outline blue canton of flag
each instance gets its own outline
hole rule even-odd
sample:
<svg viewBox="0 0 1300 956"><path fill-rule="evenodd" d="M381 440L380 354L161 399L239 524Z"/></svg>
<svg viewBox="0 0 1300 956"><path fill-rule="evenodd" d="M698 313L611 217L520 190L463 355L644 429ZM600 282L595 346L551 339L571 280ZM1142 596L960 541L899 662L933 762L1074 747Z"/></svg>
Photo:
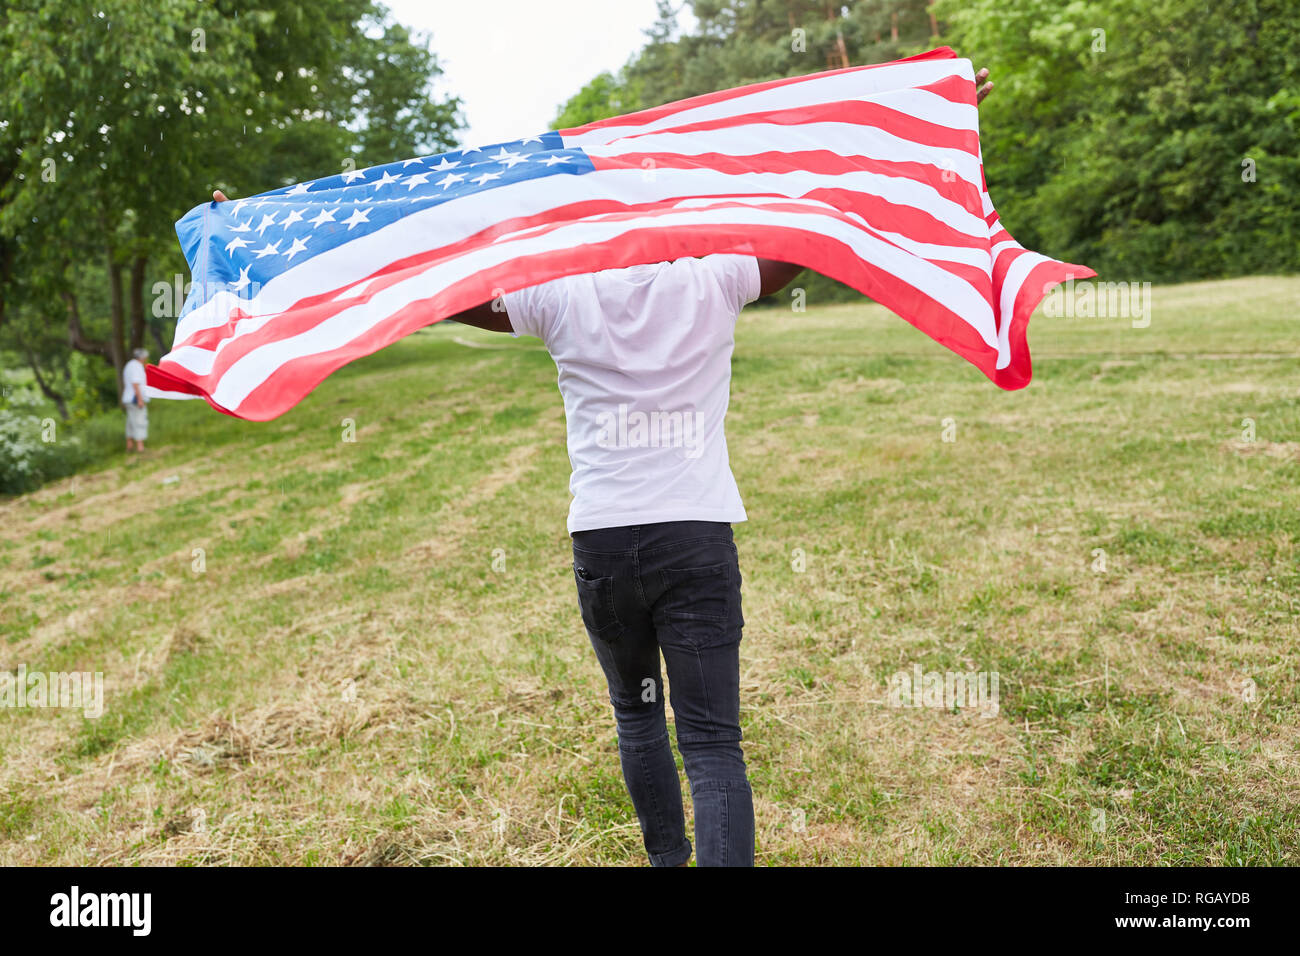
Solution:
<svg viewBox="0 0 1300 956"><path fill-rule="evenodd" d="M208 215L213 204L197 207L176 223L180 244L196 275L205 279L194 284L180 315L186 314L222 290L249 299L270 279L328 250L426 208L508 184L560 174L584 174L594 169L583 149L565 147L559 133L549 132L520 140L426 156L320 178L231 202L225 218Z"/></svg>

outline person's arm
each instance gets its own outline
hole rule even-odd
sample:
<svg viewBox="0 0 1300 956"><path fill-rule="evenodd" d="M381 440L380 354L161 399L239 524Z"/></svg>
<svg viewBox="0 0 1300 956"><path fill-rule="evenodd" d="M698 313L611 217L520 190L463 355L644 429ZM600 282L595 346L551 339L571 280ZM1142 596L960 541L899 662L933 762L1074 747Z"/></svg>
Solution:
<svg viewBox="0 0 1300 956"><path fill-rule="evenodd" d="M803 271L804 267L796 264L775 260L759 258L758 263L760 275L760 297L770 296L784 289L799 273Z"/></svg>
<svg viewBox="0 0 1300 956"><path fill-rule="evenodd" d="M505 308L494 310L492 300L472 307L450 316L444 318L486 330L508 333L513 333ZM214 190L213 195L214 202L226 202L229 198L220 190Z"/></svg>
<svg viewBox="0 0 1300 956"><path fill-rule="evenodd" d="M804 267L783 261L759 258L758 262L761 280L761 288L760 297L770 296L782 290L802 271ZM977 87L976 98L977 107L987 96L993 87L992 81L986 82L990 71L986 68L981 68L975 76L975 83Z"/></svg>
<svg viewBox="0 0 1300 956"><path fill-rule="evenodd" d="M147 401L141 383L137 381L133 385L136 398L136 404L139 406L143 406Z"/></svg>
<svg viewBox="0 0 1300 956"><path fill-rule="evenodd" d="M491 331L510 333L514 332L505 309L494 310L492 300L470 308L446 317L443 321L449 320Z"/></svg>

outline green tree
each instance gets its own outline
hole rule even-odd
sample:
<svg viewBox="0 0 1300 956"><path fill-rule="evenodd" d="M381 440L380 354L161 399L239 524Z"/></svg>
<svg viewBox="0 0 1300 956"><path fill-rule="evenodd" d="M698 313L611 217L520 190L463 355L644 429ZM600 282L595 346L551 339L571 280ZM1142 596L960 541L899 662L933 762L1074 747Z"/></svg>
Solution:
<svg viewBox="0 0 1300 956"><path fill-rule="evenodd" d="M551 125L552 129L571 128L637 110L637 99L621 79L607 71L599 74L563 105Z"/></svg>
<svg viewBox="0 0 1300 956"><path fill-rule="evenodd" d="M963 50L977 50L999 81L999 92L980 113L988 185L1003 217L1020 241L1059 257L1084 262L1110 277L1162 281L1274 271L1292 272L1300 268L1300 35L1286 0L1243 0L1229 5L1190 0L1076 0L1062 5L1036 0L942 0L936 7L949 22L947 41Z"/></svg>
<svg viewBox="0 0 1300 956"><path fill-rule="evenodd" d="M10 0L0 13L0 343L30 365L49 398L66 409L57 385L71 350L102 358L119 375L127 355L150 335L161 352L180 298L152 296L152 286L173 287L184 266L174 235L174 221L217 186L255 192L338 171L344 163L369 165L451 145L460 123L456 99L436 100L430 90L439 68L425 37L412 36L371 0L260 0L255 9L235 0L161 0L144 6L133 0Z"/></svg>
<svg viewBox="0 0 1300 956"><path fill-rule="evenodd" d="M676 8L663 0L645 46L616 75L599 77L564 106L560 116L566 126L752 82L892 59L944 44L992 69L998 92L980 108L981 139L989 188L1004 222L1022 243L1056 257L1082 262L1112 277L1162 281L1300 269L1300 34L1291 0L1242 0L1220 5L1203 0L939 0L928 8L924 0L692 0L697 27L686 34L677 29Z"/></svg>

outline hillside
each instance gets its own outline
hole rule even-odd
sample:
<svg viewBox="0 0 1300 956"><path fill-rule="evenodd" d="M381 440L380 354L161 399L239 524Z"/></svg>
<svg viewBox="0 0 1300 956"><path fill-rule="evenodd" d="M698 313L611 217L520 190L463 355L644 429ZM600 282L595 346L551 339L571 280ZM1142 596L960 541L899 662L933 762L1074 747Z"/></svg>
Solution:
<svg viewBox="0 0 1300 956"><path fill-rule="evenodd" d="M1156 288L1149 328L1122 319L1034 317L1035 382L1009 394L881 308L864 304L747 311L739 322L727 440L750 520L737 528L747 626L742 651L745 751L755 792L759 863L1294 864L1300 850L1300 699L1297 690L1300 505L1300 278L1260 278ZM150 451L0 504L0 647L9 670L104 672L105 714L0 708L0 863L465 864L643 864L639 834L619 770L612 714L577 611L566 531L568 461L554 367L539 343L449 325L430 328L338 373L291 413L271 423L236 422L197 403L154 403ZM918 665L923 671L998 672L998 714L888 706L887 680Z"/></svg>

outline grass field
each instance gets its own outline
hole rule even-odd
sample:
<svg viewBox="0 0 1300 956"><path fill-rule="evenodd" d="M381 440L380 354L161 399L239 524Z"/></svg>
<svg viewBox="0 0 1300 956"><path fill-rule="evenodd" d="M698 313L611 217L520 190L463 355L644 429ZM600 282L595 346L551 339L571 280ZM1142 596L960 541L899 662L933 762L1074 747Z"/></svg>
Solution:
<svg viewBox="0 0 1300 956"><path fill-rule="evenodd" d="M751 310L739 322L728 440L750 520L735 529L744 579L743 718L762 864L1294 864L1300 861L1300 696L1297 692L1300 582L1300 278L1260 278L1157 288L1147 329L1122 319L1034 318L1035 382L1009 394L884 310L870 305ZM428 329L335 375L293 412L268 424L237 422L196 403L154 403L150 452L0 504L0 665L32 671L103 671L107 710L98 720L55 709L0 709L0 864L644 864L637 825L619 771L612 713L577 611L565 524L568 466L554 367L539 343L448 325ZM889 706L887 680L918 665L923 671L998 672L999 713Z"/></svg>

